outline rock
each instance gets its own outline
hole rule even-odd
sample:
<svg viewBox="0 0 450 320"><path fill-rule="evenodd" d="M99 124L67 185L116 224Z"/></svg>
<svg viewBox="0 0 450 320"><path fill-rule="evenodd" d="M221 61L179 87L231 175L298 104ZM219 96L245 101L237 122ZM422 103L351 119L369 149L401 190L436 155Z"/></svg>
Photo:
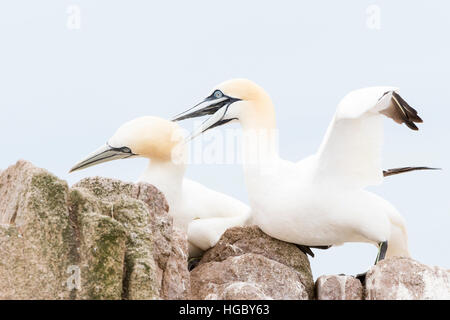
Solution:
<svg viewBox="0 0 450 320"><path fill-rule="evenodd" d="M107 178L94 177L84 179L73 186L73 189L80 189L91 194L96 200L96 209L101 211L105 215L112 216L115 212L120 212L124 205L124 199L127 201L134 198L134 202L129 209L125 208L125 212L113 218L120 219L127 227L132 226L136 227L146 234L152 233L154 257L160 268L164 269L171 252L172 218L167 214L169 207L162 193L150 184L142 183L135 184ZM142 213L136 215L134 209ZM104 202L99 204L98 200Z"/></svg>
<svg viewBox="0 0 450 320"><path fill-rule="evenodd" d="M123 279L124 286L122 297L126 299L159 299L159 291L161 284L163 271L156 261L157 257L153 249L152 216L156 215L150 213L146 204L142 201L136 199L139 195L140 186L126 183L111 179L95 177L85 179L74 185L71 192L72 206L76 212L96 212L107 215L121 223L127 231L127 246L125 256Z"/></svg>
<svg viewBox="0 0 450 320"><path fill-rule="evenodd" d="M174 228L164 196L154 186L142 183L136 184L98 177L85 179L70 188L67 184L50 173L25 161L21 161L0 173L0 299L242 299L314 299L314 284L308 259L295 245L271 238L256 227L238 227L227 230L216 245L205 253L198 265L190 274L187 269L188 245L186 233ZM365 288L352 276L321 276L315 285L317 300L450 299L450 270L427 266L408 258L390 258L382 261L367 273Z"/></svg>
<svg viewBox="0 0 450 320"><path fill-rule="evenodd" d="M67 184L44 170L36 168L24 161L19 161L16 165L3 171L0 176L0 257L0 299L69 299L72 293L65 284L70 275L66 273L71 265L76 265L76 253L71 244L72 234L67 203L68 188Z"/></svg>
<svg viewBox="0 0 450 320"><path fill-rule="evenodd" d="M164 196L154 187L148 184L133 184L111 179L99 178L83 179L69 190L67 183L25 161L20 161L15 165L0 173L0 253L2 257L0 264L0 299L136 299L187 298L190 289L186 255L187 243L186 235L178 230L174 231Z"/></svg>
<svg viewBox="0 0 450 320"><path fill-rule="evenodd" d="M79 269L80 284L77 290L72 290L70 298L77 299L121 299L123 288L123 268L126 250L127 233L124 227L115 220L108 217L93 213L80 213L77 218L79 223L78 228L74 228L75 234L79 232L80 236L76 236L73 251L77 251L78 255L74 254L75 260L72 261L72 265L68 267L69 270L75 267Z"/></svg>
<svg viewBox="0 0 450 320"><path fill-rule="evenodd" d="M364 290L362 285L360 281L353 276L339 275L332 275L328 276L320 276L316 282L316 300L363 300L364 296Z"/></svg>
<svg viewBox="0 0 450 320"><path fill-rule="evenodd" d="M366 280L366 299L371 300L424 300L433 299L446 300L450 299L450 270L446 270L438 267L430 267L408 258L401 258L395 257L381 261L367 273Z"/></svg>
<svg viewBox="0 0 450 320"><path fill-rule="evenodd" d="M256 227L235 227L226 231L215 247L207 251L198 265L191 273L191 290L193 299L288 299L311 299L314 294L314 284L308 259L295 245L283 242L269 237Z"/></svg>
<svg viewBox="0 0 450 320"><path fill-rule="evenodd" d="M188 299L190 296L191 287L190 286L190 276L186 263L188 260L188 249L187 234L175 228L174 229L171 245L172 251L166 265L162 283L161 294L162 299L171 300Z"/></svg>

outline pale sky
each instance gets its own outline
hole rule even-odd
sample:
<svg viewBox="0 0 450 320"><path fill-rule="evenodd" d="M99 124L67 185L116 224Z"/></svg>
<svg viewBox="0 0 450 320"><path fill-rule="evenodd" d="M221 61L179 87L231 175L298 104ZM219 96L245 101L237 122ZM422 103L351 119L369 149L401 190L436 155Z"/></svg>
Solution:
<svg viewBox="0 0 450 320"><path fill-rule="evenodd" d="M48 1L18 0L0 2L0 108L2 112L0 168L5 168L22 158L47 169L72 184L84 177L98 175L134 182L147 164L143 159L112 162L69 175L68 170L73 164L105 142L123 122L139 116L151 115L169 118L204 98L216 84L231 78L246 77L263 86L275 102L280 138L281 155L286 159L296 161L316 151L340 99L351 90L371 85L391 85L400 87L402 96L419 111L425 122L416 133L387 120L384 162L385 168L415 165L443 167L444 171L414 173L390 178L381 186L371 189L394 204L406 219L410 238L410 249L414 258L424 263L450 268L450 196L449 104L450 4L445 1L321 1L161 1L157 2L97 0ZM376 248L366 244L348 244L318 254L311 262L314 275L364 272L375 260ZM248 202L240 164L206 165L189 166L187 177ZM181 123L191 131L194 121Z"/></svg>

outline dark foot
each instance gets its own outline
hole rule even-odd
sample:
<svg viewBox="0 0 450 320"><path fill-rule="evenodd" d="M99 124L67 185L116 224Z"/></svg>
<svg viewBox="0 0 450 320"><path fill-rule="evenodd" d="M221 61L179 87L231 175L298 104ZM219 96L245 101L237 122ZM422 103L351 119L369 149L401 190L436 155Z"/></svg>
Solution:
<svg viewBox="0 0 450 320"><path fill-rule="evenodd" d="M190 258L188 261L188 270L191 271L198 266L199 263L201 259L201 257L197 257L195 258Z"/></svg>
<svg viewBox="0 0 450 320"><path fill-rule="evenodd" d="M361 282L364 287L366 279L367 272L364 273L358 274L354 277L357 279Z"/></svg>

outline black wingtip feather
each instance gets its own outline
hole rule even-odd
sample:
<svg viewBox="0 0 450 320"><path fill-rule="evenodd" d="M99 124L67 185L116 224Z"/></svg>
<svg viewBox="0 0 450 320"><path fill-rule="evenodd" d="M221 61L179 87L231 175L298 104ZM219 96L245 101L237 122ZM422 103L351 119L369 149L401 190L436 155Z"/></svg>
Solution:
<svg viewBox="0 0 450 320"><path fill-rule="evenodd" d="M423 121L416 110L409 105L397 92L393 91L392 90L393 103L399 108L402 115L402 119L405 124L411 129L418 132L419 128L414 124L417 123L423 123Z"/></svg>
<svg viewBox="0 0 450 320"><path fill-rule="evenodd" d="M412 130L417 131L420 129L413 123L415 122L405 122L405 124Z"/></svg>

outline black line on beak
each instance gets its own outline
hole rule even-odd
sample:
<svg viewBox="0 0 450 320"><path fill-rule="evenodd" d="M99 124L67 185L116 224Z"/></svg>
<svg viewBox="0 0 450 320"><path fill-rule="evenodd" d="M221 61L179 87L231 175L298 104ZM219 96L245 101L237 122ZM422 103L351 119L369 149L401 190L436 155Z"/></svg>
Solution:
<svg viewBox="0 0 450 320"><path fill-rule="evenodd" d="M229 104L227 104L224 112L221 118L216 122L207 128L202 131L202 133L204 133L209 130L214 128L225 124L231 121L236 120L238 119L236 118L224 119L228 111L228 109L231 104L230 102Z"/></svg>
<svg viewBox="0 0 450 320"><path fill-rule="evenodd" d="M229 122L235 120L239 120L236 118L230 118L232 119L227 119L221 120L217 122L211 126L207 129L203 131L203 134L206 130L207 131L216 127L221 126Z"/></svg>
<svg viewBox="0 0 450 320"><path fill-rule="evenodd" d="M174 117L173 121L179 121L191 118L195 118L214 114L218 110L226 105L229 105L237 101L241 100L224 95L220 98L216 98L213 94L191 108L186 111L181 113ZM194 109L200 105L206 102L215 100L220 100L218 103L209 105L201 109L189 113L189 111ZM227 98L223 101L222 98Z"/></svg>
<svg viewBox="0 0 450 320"><path fill-rule="evenodd" d="M107 143L105 144L111 149L107 151L113 151L120 152L125 154L129 154L131 156L135 156L138 154L134 154L129 147L123 146L125 147L118 147L120 148L113 147Z"/></svg>
<svg viewBox="0 0 450 320"><path fill-rule="evenodd" d="M132 152L130 148L124 146L119 148L113 147L106 143L107 149L100 153L96 154L91 157L80 162L71 169L70 169L69 173L80 170L89 167L98 163L102 163L106 160L111 158L111 160L118 159L126 159L137 155ZM122 156L118 158L118 156Z"/></svg>

